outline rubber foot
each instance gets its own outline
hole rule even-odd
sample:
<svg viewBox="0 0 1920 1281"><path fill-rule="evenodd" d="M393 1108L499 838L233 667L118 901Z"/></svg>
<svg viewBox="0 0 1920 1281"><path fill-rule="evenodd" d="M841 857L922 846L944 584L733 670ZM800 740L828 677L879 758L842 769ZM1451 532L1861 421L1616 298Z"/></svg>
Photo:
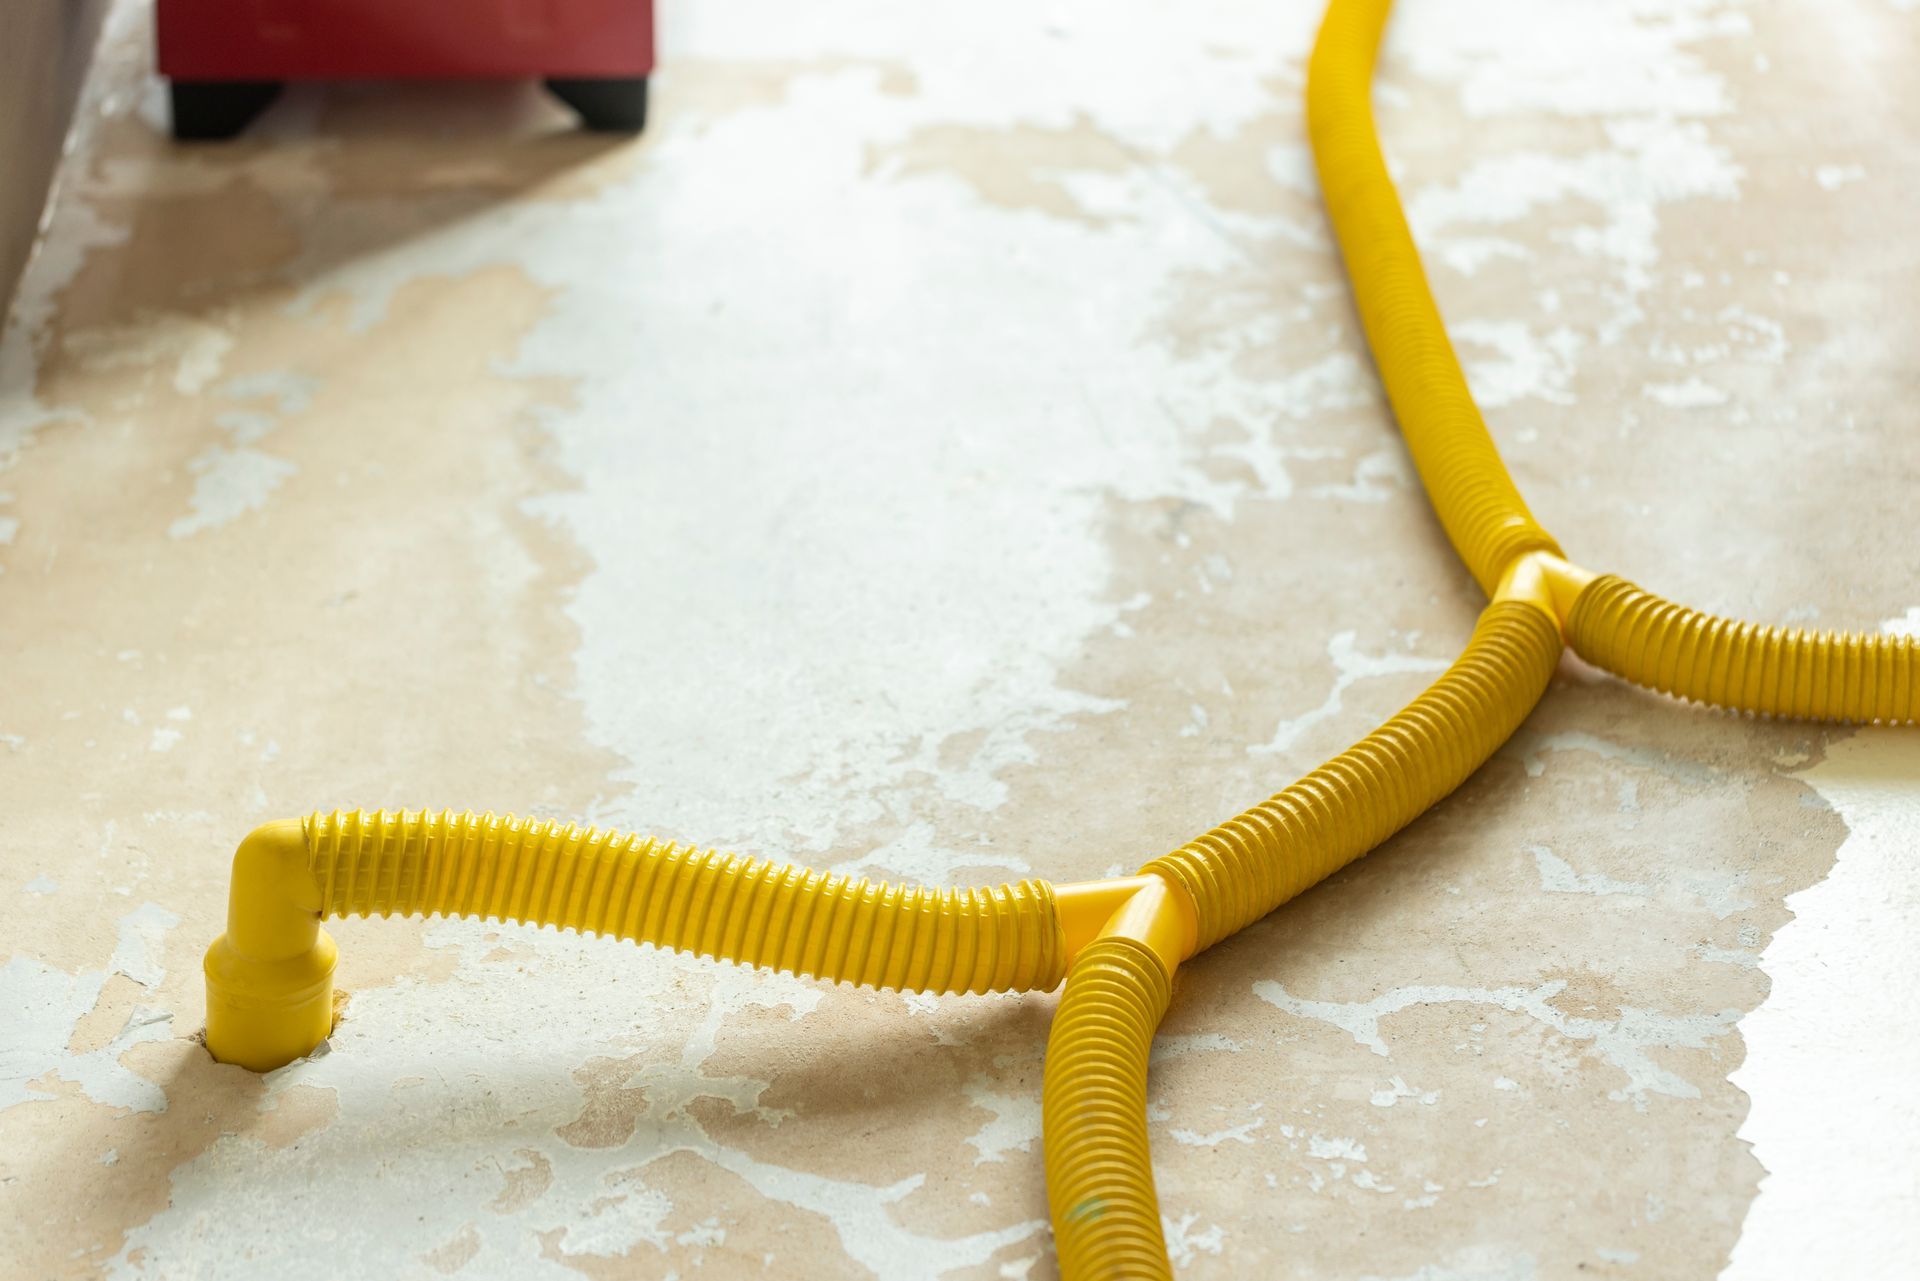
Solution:
<svg viewBox="0 0 1920 1281"><path fill-rule="evenodd" d="M549 91L578 114L584 127L595 132L636 133L644 128L647 113L648 81L646 77L624 78L548 78L545 83Z"/></svg>
<svg viewBox="0 0 1920 1281"><path fill-rule="evenodd" d="M170 84L171 125L175 138L190 141L230 140L243 131L278 95L282 87L278 81L186 81L175 79Z"/></svg>

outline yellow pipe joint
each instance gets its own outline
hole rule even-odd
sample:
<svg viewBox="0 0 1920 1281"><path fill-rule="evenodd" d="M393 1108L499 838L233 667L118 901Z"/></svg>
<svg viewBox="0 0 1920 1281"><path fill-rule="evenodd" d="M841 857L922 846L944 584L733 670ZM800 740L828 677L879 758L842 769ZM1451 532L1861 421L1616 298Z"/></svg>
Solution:
<svg viewBox="0 0 1920 1281"><path fill-rule="evenodd" d="M1503 571L1495 595L1495 600L1518 600L1536 606L1556 621L1564 636L1569 618L1582 591L1597 576L1551 552L1534 550L1516 556Z"/></svg>
<svg viewBox="0 0 1920 1281"><path fill-rule="evenodd" d="M333 1019L333 976L338 953L333 940L320 926L321 891L312 874L303 826L299 821L275 821L259 827L242 842L233 861L226 932L211 945L204 958L207 1004L206 1044L214 1059L260 1071L272 1070L311 1052L331 1031Z"/></svg>
<svg viewBox="0 0 1920 1281"><path fill-rule="evenodd" d="M1169 975L1196 950L1198 934L1197 916L1189 896L1158 873L1145 871L1134 876L1056 886L1053 893L1059 910L1069 967L1097 938L1124 937L1141 944L1159 960Z"/></svg>

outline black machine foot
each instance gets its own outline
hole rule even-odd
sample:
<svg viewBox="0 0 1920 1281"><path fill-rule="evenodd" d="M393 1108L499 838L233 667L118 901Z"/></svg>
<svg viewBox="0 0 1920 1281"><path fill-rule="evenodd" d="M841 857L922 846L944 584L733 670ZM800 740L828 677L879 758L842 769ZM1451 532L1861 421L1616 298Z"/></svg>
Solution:
<svg viewBox="0 0 1920 1281"><path fill-rule="evenodd" d="M548 90L577 113L587 129L600 132L636 133L642 130L646 121L648 80L645 76L625 78L550 78L545 81Z"/></svg>
<svg viewBox="0 0 1920 1281"><path fill-rule="evenodd" d="M274 100L283 86L278 81L184 81L176 79L170 85L172 131L175 137L182 140L223 140L235 137Z"/></svg>

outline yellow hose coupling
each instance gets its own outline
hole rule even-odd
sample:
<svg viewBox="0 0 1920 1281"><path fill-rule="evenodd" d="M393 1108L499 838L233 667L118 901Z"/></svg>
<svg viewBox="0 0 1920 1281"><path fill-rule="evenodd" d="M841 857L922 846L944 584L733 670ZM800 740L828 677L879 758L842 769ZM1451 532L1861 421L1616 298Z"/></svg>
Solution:
<svg viewBox="0 0 1920 1281"><path fill-rule="evenodd" d="M269 1071L310 1053L331 1033L333 1018L333 975L338 954L334 941L320 926L321 893L310 871L307 842L300 821L275 821L259 827L242 842L233 859L227 930L209 947L204 960L207 1002L206 1044L214 1059L260 1071Z"/></svg>
<svg viewBox="0 0 1920 1281"><path fill-rule="evenodd" d="M1519 600L1539 607L1556 621L1564 637L1575 604L1583 590L1595 579L1596 575L1550 552L1535 550L1516 556L1502 574L1494 600Z"/></svg>
<svg viewBox="0 0 1920 1281"><path fill-rule="evenodd" d="M1125 937L1141 943L1158 958L1169 975L1197 949L1197 913L1185 892L1156 872L1143 872L1134 876L1056 886L1054 891L1069 964L1098 938Z"/></svg>

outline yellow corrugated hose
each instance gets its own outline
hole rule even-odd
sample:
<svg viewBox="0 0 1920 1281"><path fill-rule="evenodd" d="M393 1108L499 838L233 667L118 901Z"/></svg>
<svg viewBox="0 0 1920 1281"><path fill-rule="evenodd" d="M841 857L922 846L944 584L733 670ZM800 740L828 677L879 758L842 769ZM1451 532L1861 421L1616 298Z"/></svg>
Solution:
<svg viewBox="0 0 1920 1281"><path fill-rule="evenodd" d="M1171 1277L1151 1170L1144 1100L1149 1050L1180 963L1264 915L1388 838L1463 782L1515 731L1546 690L1565 639L1587 661L1655 690L1740 711L1840 721L1911 722L1920 711L1920 645L1899 637L1787 631L1718 619L1569 564L1523 502L1472 399L1435 304L1376 139L1369 86L1389 0L1334 0L1312 53L1307 94L1309 128L1326 203L1380 375L1422 480L1450 540L1491 599L1459 660L1402 712L1305 778L1126 877L1056 887L1040 879L976 890L905 888L552 822L441 812L332 813L263 825L235 853L227 932L207 951L207 1044L215 1059L265 1071L310 1053L332 1030L335 945L319 924L325 916L447 915L548 924L841 982L924 992L1050 990L1065 980L1046 1057L1042 1102L1048 1196L1061 1272L1067 1279Z"/></svg>
<svg viewBox="0 0 1920 1281"><path fill-rule="evenodd" d="M1636 684L1700 703L1781 717L1854 722L1908 723L1920 713L1920 641L1897 635L1792 630L1725 619L1664 600L1609 574L1594 579L1579 595L1567 621L1568 643L1581 657Z"/></svg>
<svg viewBox="0 0 1920 1281"><path fill-rule="evenodd" d="M1340 244L1355 300L1382 381L1428 495L1452 543L1485 592L1491 595L1507 567L1528 551L1561 552L1554 539L1533 518L1506 469L1470 392L1439 314L1377 140L1369 92L1375 53L1390 6L1383 0L1337 0L1329 8L1310 60L1307 96L1308 127L1325 204Z"/></svg>
<svg viewBox="0 0 1920 1281"><path fill-rule="evenodd" d="M920 992L959 993L1053 989L1065 973L1065 943L1051 885L1039 880L975 890L905 888L543 820L450 813L321 813L257 830L235 860L228 931L208 957L208 1046L216 1058L266 1071L306 1053L331 1029L331 979L294 988L253 982L259 963L333 950L318 921L335 916L458 916L549 925L836 981ZM292 929L279 906L291 897L302 905ZM290 1042L270 1030L290 1021L303 1030Z"/></svg>

